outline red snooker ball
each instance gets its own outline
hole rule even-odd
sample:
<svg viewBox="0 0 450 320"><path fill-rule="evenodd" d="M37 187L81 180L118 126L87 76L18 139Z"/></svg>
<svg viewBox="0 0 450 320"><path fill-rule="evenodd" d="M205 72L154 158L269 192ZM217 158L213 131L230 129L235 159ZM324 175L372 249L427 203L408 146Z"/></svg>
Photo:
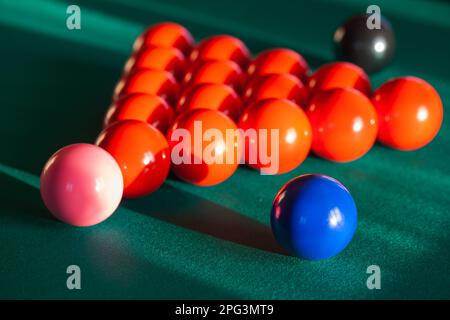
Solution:
<svg viewBox="0 0 450 320"><path fill-rule="evenodd" d="M269 74L264 76L253 78L249 83L244 93L244 97L246 104L250 104L252 102L268 98L288 99L300 106L305 106L307 95L307 90L298 78L290 74Z"/></svg>
<svg viewBox="0 0 450 320"><path fill-rule="evenodd" d="M164 22L151 26L140 35L136 40L133 46L134 51L137 51L146 46L165 47L175 47L186 55L189 54L194 43L193 37L187 29L177 23L169 22Z"/></svg>
<svg viewBox="0 0 450 320"><path fill-rule="evenodd" d="M202 41L196 48L192 50L190 57L191 61L206 60L229 60L235 62L242 68L246 68L250 60L250 52L244 43L238 38L228 35L216 35Z"/></svg>
<svg viewBox="0 0 450 320"><path fill-rule="evenodd" d="M349 88L337 88L319 92L314 95L306 110L306 114L310 120L313 130L313 137L312 148L313 152L319 156L332 161L341 162L347 162L355 160L361 157L368 152L373 145L376 139L378 128L378 123L376 111L369 99L359 91Z"/></svg>
<svg viewBox="0 0 450 320"><path fill-rule="evenodd" d="M124 197L129 198L141 197L156 191L163 183L167 177L170 169L170 155L167 141L161 132L147 123L136 120L122 120L114 123L103 130L97 139L96 144L109 152L118 163L123 176L124 188Z"/></svg>
<svg viewBox="0 0 450 320"><path fill-rule="evenodd" d="M435 89L429 84L423 80L415 77L402 77L387 81L378 88L373 94L372 101L375 107L379 117L379 127L378 140L385 145L400 150L415 150L425 146L436 136L442 124L443 118L443 108L441 99Z"/></svg>
<svg viewBox="0 0 450 320"><path fill-rule="evenodd" d="M104 128L117 121L132 119L146 122L153 126L165 134L168 128L173 122L175 117L175 113L171 107L167 104L163 98L153 95L142 93L133 93L135 94L130 94L123 97L114 102L112 106L108 110L104 122Z"/></svg>
<svg viewBox="0 0 450 320"><path fill-rule="evenodd" d="M172 170L180 179L198 186L211 186L222 182L228 179L236 170L240 162L242 147L236 125L230 118L218 111L207 109L196 109L181 114L167 133L167 137L171 152Z"/></svg>
<svg viewBox="0 0 450 320"><path fill-rule="evenodd" d="M171 73L163 70L145 69L139 69L132 72L128 75L120 80L115 89L113 99L115 100L126 95L134 93L143 93L156 95L163 98L171 105L175 105L180 89L180 87L178 83Z"/></svg>
<svg viewBox="0 0 450 320"><path fill-rule="evenodd" d="M261 171L264 174L279 174L289 172L301 164L307 156L310 150L312 138L311 131L311 127L308 119L304 112L299 106L288 100L284 99L276 99L272 98L258 101L249 106L242 114L239 121L239 128L244 130L245 162L250 166ZM256 131L256 136L251 135Z"/></svg>
<svg viewBox="0 0 450 320"><path fill-rule="evenodd" d="M298 53L290 49L282 48L277 48L264 51L257 56L250 64L247 70L249 76L258 76L275 73L280 74L288 73L293 75L303 81L306 79L309 69L309 67L305 59Z"/></svg>
<svg viewBox="0 0 450 320"><path fill-rule="evenodd" d="M317 92L335 88L353 88L361 92L366 95L370 95L371 87L370 80L364 70L356 65L348 62L334 62L322 66L315 71L309 78L307 82L307 86L309 90L310 98Z"/></svg>
<svg viewBox="0 0 450 320"><path fill-rule="evenodd" d="M193 64L195 65L187 72L184 79L184 86L187 87L202 83L212 83L223 84L231 86L238 92L242 90L245 79L240 67L235 62L224 60L208 60Z"/></svg>
<svg viewBox="0 0 450 320"><path fill-rule="evenodd" d="M203 83L204 84L199 84L187 89L180 97L176 111L180 113L195 109L205 108L219 111L236 121L241 113L242 107L242 101L233 89L229 86L223 84Z"/></svg>
<svg viewBox="0 0 450 320"><path fill-rule="evenodd" d="M164 70L173 74L178 81L181 81L185 73L187 64L184 55L178 49L170 47L145 47L131 56L127 62L124 69L124 74L128 74L133 69L149 69Z"/></svg>

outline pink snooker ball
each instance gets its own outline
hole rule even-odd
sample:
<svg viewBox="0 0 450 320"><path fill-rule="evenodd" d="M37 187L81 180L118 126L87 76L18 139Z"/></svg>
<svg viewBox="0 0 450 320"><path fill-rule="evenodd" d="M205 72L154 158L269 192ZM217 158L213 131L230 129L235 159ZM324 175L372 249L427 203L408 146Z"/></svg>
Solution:
<svg viewBox="0 0 450 320"><path fill-rule="evenodd" d="M92 226L105 220L116 210L121 200L123 192L123 179L120 168L114 158L105 150L95 145L80 143L67 146L57 151L47 162L42 172L40 180L40 189L42 198L49 211L58 219L68 224L76 226Z"/></svg>

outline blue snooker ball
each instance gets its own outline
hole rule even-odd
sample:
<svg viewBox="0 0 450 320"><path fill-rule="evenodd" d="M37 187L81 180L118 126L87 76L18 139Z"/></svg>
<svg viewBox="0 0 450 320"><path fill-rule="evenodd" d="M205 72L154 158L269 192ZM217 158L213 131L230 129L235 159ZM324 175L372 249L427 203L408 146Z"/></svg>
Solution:
<svg viewBox="0 0 450 320"><path fill-rule="evenodd" d="M275 237L280 244L292 254L304 259L313 260L325 259L334 256L343 250L351 240L357 227L357 210L353 198L347 189L338 181L328 176L315 174L307 174L292 179L281 188L274 201L271 213L271 226Z"/></svg>

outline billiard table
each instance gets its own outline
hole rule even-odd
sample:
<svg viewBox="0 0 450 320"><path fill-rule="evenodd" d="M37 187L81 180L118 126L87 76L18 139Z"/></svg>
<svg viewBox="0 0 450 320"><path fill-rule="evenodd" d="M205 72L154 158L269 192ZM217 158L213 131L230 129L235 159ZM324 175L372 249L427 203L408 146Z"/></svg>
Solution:
<svg viewBox="0 0 450 320"><path fill-rule="evenodd" d="M59 148L77 142L93 142L102 128L102 120L134 40L148 25L163 21L175 21L187 27L197 40L213 34L228 33L241 38L254 54L271 47L287 47L300 51L313 69L334 59L332 36L336 27L350 15L362 12L374 1L349 0L315 1L188 1L178 0L140 1L136 0L76 1L81 9L81 30L69 30L66 26L68 1L41 0L37 1L0 1L1 50L0 105L2 111L0 119L0 298L7 299L366 299L421 299L450 298L450 121L445 110L450 103L450 4L437 0L377 1L382 13L391 21L397 35L397 52L392 64L371 76L373 88L394 76L413 75L423 78L436 88L444 103L444 122L435 140L422 149L411 152L400 152L376 144L368 154L356 161L343 164L329 162L312 155L296 169L286 174L267 177L242 165L227 182L211 187L198 187L184 183L171 176L158 191L144 198L123 201L115 213L102 224L85 228L70 227L54 219L45 207L39 194L39 175L47 159ZM317 261L308 261L291 256L276 243L270 228L270 209L277 191L290 179L305 173L322 173L338 179L351 191L358 209L358 226L353 239L345 250L333 258ZM81 270L81 290L69 290L66 284L72 264ZM366 285L373 265L381 270L381 288L372 290Z"/></svg>

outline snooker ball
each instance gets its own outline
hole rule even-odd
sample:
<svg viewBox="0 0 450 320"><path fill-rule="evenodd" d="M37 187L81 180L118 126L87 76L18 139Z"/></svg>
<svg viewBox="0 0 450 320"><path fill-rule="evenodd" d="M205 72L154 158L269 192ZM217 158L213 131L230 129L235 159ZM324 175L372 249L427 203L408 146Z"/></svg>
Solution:
<svg viewBox="0 0 450 320"><path fill-rule="evenodd" d="M190 52L194 43L193 37L187 29L177 23L169 22L164 22L151 26L140 35L136 40L133 46L133 50L136 51L140 50L144 47L148 46L163 47L173 47L179 49L186 57Z"/></svg>
<svg viewBox="0 0 450 320"><path fill-rule="evenodd" d="M248 84L244 93L244 99L247 104L263 99L270 98L288 99L300 106L304 106L305 104L308 93L305 87L297 77L287 73L285 74L269 74L262 76L253 78Z"/></svg>
<svg viewBox="0 0 450 320"><path fill-rule="evenodd" d="M228 116L236 122L242 110L242 101L232 87L223 84L205 83L201 83L185 90L181 95L176 109L177 113L181 113L190 110L202 108L216 110L221 112Z"/></svg>
<svg viewBox="0 0 450 320"><path fill-rule="evenodd" d="M250 60L250 52L244 43L238 38L228 35L216 35L201 41L197 47L192 50L190 57L191 61L206 60L229 60L235 62L243 69L247 67Z"/></svg>
<svg viewBox="0 0 450 320"><path fill-rule="evenodd" d="M245 78L241 68L237 64L232 61L224 60L207 60L197 63L193 63L193 67L185 74L184 83L185 88L191 86L202 83L216 83L229 85L238 92L242 90Z"/></svg>
<svg viewBox="0 0 450 320"><path fill-rule="evenodd" d="M309 71L309 67L305 59L298 53L290 49L282 48L276 48L264 51L258 55L256 57L250 64L247 70L248 76L258 76L275 73L280 74L288 73L294 75L302 81L306 80Z"/></svg>
<svg viewBox="0 0 450 320"><path fill-rule="evenodd" d="M325 64L316 70L308 79L307 84L309 90L310 98L317 92L335 88L353 88L361 92L366 95L369 95L371 91L371 86L369 78L363 69L354 64L346 62L335 62L333 63Z"/></svg>
<svg viewBox="0 0 450 320"><path fill-rule="evenodd" d="M163 134L158 130L147 123L137 120L123 120L114 123L103 130L97 138L96 144L110 153L117 162L122 172L124 184L124 197L129 198L141 197L156 191L163 183L168 175L170 167L170 162L168 144Z"/></svg>
<svg viewBox="0 0 450 320"><path fill-rule="evenodd" d="M174 120L175 116L175 112L166 102L163 98L153 95L142 93L134 93L125 96L115 101L107 111L104 122L104 128L117 121L131 119L143 121L148 123L165 134L168 128Z"/></svg>
<svg viewBox="0 0 450 320"><path fill-rule="evenodd" d="M313 130L312 137L313 135L312 149L315 154L330 161L341 162L347 162L355 160L361 157L369 151L373 145L376 139L378 130L378 118L374 107L368 98L360 92L351 88L337 88L319 92L313 97L306 110L306 114L310 120Z"/></svg>
<svg viewBox="0 0 450 320"><path fill-rule="evenodd" d="M418 78L409 76L392 79L382 84L374 93L372 97L372 101L378 114L379 120L379 125L378 140L383 144L392 148L405 151L418 149L428 144L437 134L441 126L443 119L443 109L442 102L437 92L430 84L423 80Z"/></svg>
<svg viewBox="0 0 450 320"><path fill-rule="evenodd" d="M259 170L263 174L279 174L291 171L303 162L307 156L310 150L312 139L312 131L310 123L303 110L297 105L289 100L271 98L258 101L252 104L244 110L239 120L239 128L244 131L244 135L243 139L245 150L245 162L251 167Z"/></svg>
<svg viewBox="0 0 450 320"><path fill-rule="evenodd" d="M175 105L180 90L180 86L174 77L170 72L164 70L146 69L137 69L121 79L114 90L113 100L115 100L126 95L134 93L145 93L159 96L163 98L171 105Z"/></svg>
<svg viewBox="0 0 450 320"><path fill-rule="evenodd" d="M128 74L133 69L149 69L164 70L172 73L177 80L181 81L186 70L187 63L185 57L178 49L170 47L146 47L138 52L134 53L126 63L124 69L124 74Z"/></svg>
<svg viewBox="0 0 450 320"><path fill-rule="evenodd" d="M395 35L390 23L386 18L381 16L379 29L375 28L369 29L368 24L369 15L365 14L352 16L339 27L337 29L334 34L334 42L336 54L338 59L348 61L357 64L367 72L371 73L379 70L388 64L392 59L394 55L396 44Z"/></svg>
<svg viewBox="0 0 450 320"><path fill-rule="evenodd" d="M305 174L291 180L283 186L274 199L271 214L271 226L275 237L282 247L294 255L304 259L313 260L325 259L334 256L343 250L350 242L355 232L357 225L357 209L350 193L340 182L328 176L315 174Z"/></svg>
<svg viewBox="0 0 450 320"><path fill-rule="evenodd" d="M115 211L121 201L123 190L123 178L118 164L110 154L101 148L91 144L79 143L64 147L51 156L43 168L40 179L40 193L45 204L54 217L68 224L75 226L92 226L105 220Z"/></svg>
<svg viewBox="0 0 450 320"><path fill-rule="evenodd" d="M176 176L185 181L198 186L212 186L227 180L237 170L241 157L242 145L238 130L234 122L228 117L219 111L207 109L194 109L181 114L169 130L167 136L171 152L172 165L172 169Z"/></svg>

